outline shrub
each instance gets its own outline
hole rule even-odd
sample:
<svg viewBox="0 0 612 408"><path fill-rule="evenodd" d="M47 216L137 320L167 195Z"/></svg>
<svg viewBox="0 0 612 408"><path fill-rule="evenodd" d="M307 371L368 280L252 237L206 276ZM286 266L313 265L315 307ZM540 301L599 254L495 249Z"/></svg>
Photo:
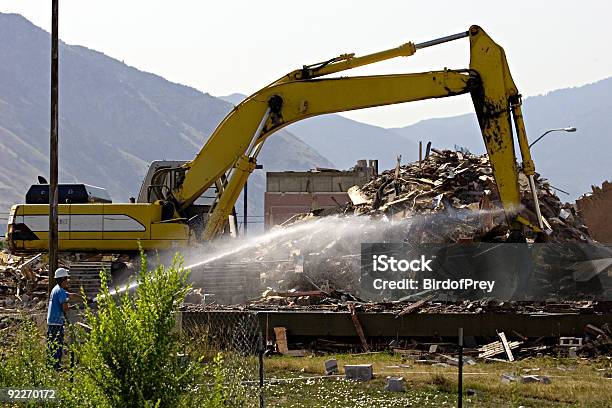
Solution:
<svg viewBox="0 0 612 408"><path fill-rule="evenodd" d="M108 286L109 276L107 272L101 272L102 284L97 312L87 308L86 321L91 328L78 352L79 360L86 376L106 397L113 407L177 406L185 400L193 390L191 385L202 373L200 361L186 361L180 354L181 348L175 330L175 316L188 290L187 273L182 266L182 259L177 255L168 269L161 265L148 272L146 258L142 255L141 269L136 281L138 285L133 296L126 291L117 298L111 296Z"/></svg>

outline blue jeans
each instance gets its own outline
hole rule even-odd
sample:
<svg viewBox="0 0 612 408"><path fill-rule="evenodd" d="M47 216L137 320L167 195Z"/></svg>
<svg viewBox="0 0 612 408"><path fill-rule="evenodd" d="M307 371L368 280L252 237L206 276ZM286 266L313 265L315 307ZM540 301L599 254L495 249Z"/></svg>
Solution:
<svg viewBox="0 0 612 408"><path fill-rule="evenodd" d="M53 364L53 369L59 370L61 364L61 360L63 351L64 335L64 325L48 325L47 336L47 345L48 353L50 360Z"/></svg>

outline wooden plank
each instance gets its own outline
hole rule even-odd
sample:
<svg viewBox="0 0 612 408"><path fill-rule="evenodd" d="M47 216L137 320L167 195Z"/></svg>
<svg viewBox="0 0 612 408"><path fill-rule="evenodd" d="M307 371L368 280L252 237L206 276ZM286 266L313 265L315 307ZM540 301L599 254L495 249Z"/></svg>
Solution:
<svg viewBox="0 0 612 408"><path fill-rule="evenodd" d="M365 352L370 352L369 347L362 327L357 315L353 304L349 303L348 308L350 312L352 321L354 325L363 347Z"/></svg>
<svg viewBox="0 0 612 408"><path fill-rule="evenodd" d="M278 351L282 354L286 354L289 351L288 346L286 334L286 328L284 327L274 327L274 330L276 341Z"/></svg>
<svg viewBox="0 0 612 408"><path fill-rule="evenodd" d="M483 358L491 357L501 353L503 352L503 346L500 341L496 341L480 348L479 347L480 354L479 352L478 357Z"/></svg>
<svg viewBox="0 0 612 408"><path fill-rule="evenodd" d="M501 354L505 352L505 347L501 341L497 341L488 344L478 348L479 353L478 356L480 358L486 358ZM509 349L516 349L523 343L519 341L507 342Z"/></svg>
<svg viewBox="0 0 612 408"><path fill-rule="evenodd" d="M509 345L504 332L499 332L498 335L500 338L509 361L514 361L514 358L511 350L510 345Z"/></svg>
<svg viewBox="0 0 612 408"><path fill-rule="evenodd" d="M279 352L284 355L296 357L303 357L306 353L304 349L296 350L289 350L286 332L286 327L274 327L275 334L277 347Z"/></svg>
<svg viewBox="0 0 612 408"><path fill-rule="evenodd" d="M432 294L418 301L411 304L404 309L399 313L398 313L396 317L400 317L418 310L420 308L429 301L435 297L435 294Z"/></svg>

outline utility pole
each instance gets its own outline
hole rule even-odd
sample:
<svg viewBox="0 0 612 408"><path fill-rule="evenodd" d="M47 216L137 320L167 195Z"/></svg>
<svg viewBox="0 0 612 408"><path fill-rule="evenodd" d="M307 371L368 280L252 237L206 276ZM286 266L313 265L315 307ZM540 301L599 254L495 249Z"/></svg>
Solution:
<svg viewBox="0 0 612 408"><path fill-rule="evenodd" d="M58 124L59 118L58 114L59 78L58 15L58 0L52 0L52 22L51 45L51 97L50 150L50 173L49 196L49 232L48 236L49 246L49 270L48 289L49 293L55 284L54 273L58 266Z"/></svg>
<svg viewBox="0 0 612 408"><path fill-rule="evenodd" d="M248 196L248 179L245 183L243 193L243 235L246 236L247 234L248 226L247 228L248 216L247 214L248 208L247 200Z"/></svg>
<svg viewBox="0 0 612 408"><path fill-rule="evenodd" d="M248 218L247 212L248 210L248 206L247 202L248 196L248 179L245 183L243 191L243 235L246 236L247 234L248 226L247 228ZM257 164L254 169L262 169L264 165Z"/></svg>

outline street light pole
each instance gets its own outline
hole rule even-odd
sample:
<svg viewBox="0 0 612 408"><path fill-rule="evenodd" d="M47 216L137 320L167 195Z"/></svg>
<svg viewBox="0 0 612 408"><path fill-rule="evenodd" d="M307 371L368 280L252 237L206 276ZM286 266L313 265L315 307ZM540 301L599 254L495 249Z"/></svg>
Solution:
<svg viewBox="0 0 612 408"><path fill-rule="evenodd" d="M48 235L49 247L49 268L48 288L49 293L55 284L54 273L58 266L58 118L59 74L58 19L58 0L52 0L52 23L51 46L51 97L50 150L50 173L49 196L49 231Z"/></svg>
<svg viewBox="0 0 612 408"><path fill-rule="evenodd" d="M568 127L564 128L560 128L550 129L545 132L534 141L533 142L529 144L529 149L545 136L550 133L553 132L559 131L568 132L576 132L578 128L572 127Z"/></svg>
<svg viewBox="0 0 612 408"><path fill-rule="evenodd" d="M543 220L537 194L537 189L535 183L534 176L530 174L528 178L531 190L533 192L534 204L536 211L536 215L538 220L538 224L541 229L543 228ZM550 129L546 131L540 136L536 140L529 144L529 149L539 141L545 136L550 133L558 131L569 132L575 132L578 130L574 127L567 127L561 128Z"/></svg>

